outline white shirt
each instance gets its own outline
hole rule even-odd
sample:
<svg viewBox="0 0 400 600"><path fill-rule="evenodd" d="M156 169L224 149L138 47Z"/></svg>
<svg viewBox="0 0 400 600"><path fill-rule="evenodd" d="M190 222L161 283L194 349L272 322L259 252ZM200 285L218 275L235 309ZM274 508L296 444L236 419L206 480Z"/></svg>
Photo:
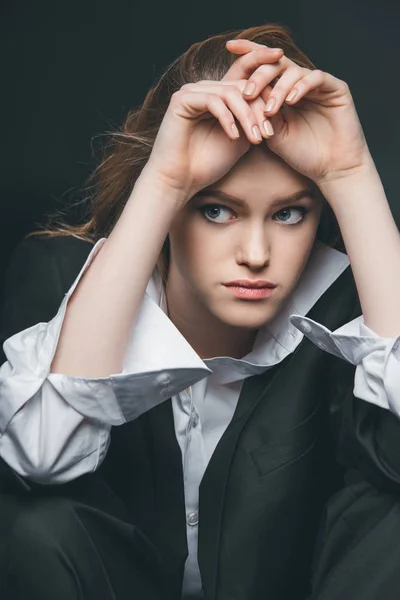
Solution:
<svg viewBox="0 0 400 600"><path fill-rule="evenodd" d="M199 486L207 465L218 442L233 416L244 378L262 372L281 361L299 345L304 335L324 350L356 365L354 395L400 415L400 338L382 338L365 325L362 315L333 332L305 316L320 297L349 265L348 256L317 241L291 299L272 321L260 329L251 352L241 359L219 357L202 360L168 318L162 281L156 270L149 282L136 323L132 329L121 373L99 378L85 378L49 372L69 300L76 286L106 240L102 237L93 248L53 319L47 323L39 323L8 338L2 345L7 359L0 369L0 455L18 474L44 484L63 483L95 470L104 458L108 447L110 428L134 419L171 396L176 434L182 452L189 555L185 567L182 598L201 598L201 581L197 560L198 512Z"/></svg>

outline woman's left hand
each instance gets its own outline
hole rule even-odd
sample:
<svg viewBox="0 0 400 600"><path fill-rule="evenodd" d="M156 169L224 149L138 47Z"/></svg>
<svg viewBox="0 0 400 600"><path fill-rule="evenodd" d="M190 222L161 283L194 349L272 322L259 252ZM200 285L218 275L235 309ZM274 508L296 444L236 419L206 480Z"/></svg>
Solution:
<svg viewBox="0 0 400 600"><path fill-rule="evenodd" d="M284 55L274 63L260 65L248 78L248 83L256 84L252 94L244 96L249 102L255 113L265 109L265 103L273 98L275 104L271 112L265 112L264 117L270 120L274 129L274 135L265 140L269 148L294 169L315 182L317 185L351 175L368 164L369 150L348 84L326 72L301 67ZM237 40L227 44L228 51L238 55L243 55L263 46L247 40ZM297 91L296 97L292 100L285 100L290 93ZM276 82L273 87L269 84Z"/></svg>

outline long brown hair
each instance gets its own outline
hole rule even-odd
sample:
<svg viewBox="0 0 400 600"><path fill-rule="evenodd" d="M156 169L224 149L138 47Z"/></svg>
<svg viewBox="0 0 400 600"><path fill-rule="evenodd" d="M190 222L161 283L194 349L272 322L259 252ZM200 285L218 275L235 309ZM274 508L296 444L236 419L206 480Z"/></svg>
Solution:
<svg viewBox="0 0 400 600"><path fill-rule="evenodd" d="M225 46L227 40L240 38L249 40L271 47L279 47L283 49L286 56L302 67L312 69L316 68L309 58L298 48L293 39L291 31L288 27L274 22L264 25L242 30L229 31L196 43L170 64L149 91L140 107L130 110L120 130L105 133L106 141L101 162L89 176L82 189L85 197L77 203L83 205L84 209L83 223L72 224L65 221L65 210L58 210L48 215L45 223L38 229L25 236L72 236L94 243L102 237L108 237L121 214L134 185L149 157L161 122L169 104L171 95L185 84L203 80L221 80L236 58ZM318 239L342 251L343 243L335 215L326 201L317 233ZM157 265L164 279L167 273L169 258L169 246L167 237Z"/></svg>

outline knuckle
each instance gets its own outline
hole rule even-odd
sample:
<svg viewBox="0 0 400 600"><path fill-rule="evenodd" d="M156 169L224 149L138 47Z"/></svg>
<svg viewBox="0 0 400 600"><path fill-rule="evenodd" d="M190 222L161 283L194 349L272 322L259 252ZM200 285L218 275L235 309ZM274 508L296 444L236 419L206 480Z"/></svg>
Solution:
<svg viewBox="0 0 400 600"><path fill-rule="evenodd" d="M350 90L350 86L349 85L346 81L342 80L340 80L341 82L342 87L346 90Z"/></svg>
<svg viewBox="0 0 400 600"><path fill-rule="evenodd" d="M246 119L254 119L254 114L250 107L247 105L244 109L244 115Z"/></svg>
<svg viewBox="0 0 400 600"><path fill-rule="evenodd" d="M185 93L181 90L176 90L171 96L170 100L170 104L173 106L180 103L184 94Z"/></svg>
<svg viewBox="0 0 400 600"><path fill-rule="evenodd" d="M253 50L254 54L256 57L263 58L267 57L270 54L268 46L261 44L263 45L258 45L258 47Z"/></svg>
<svg viewBox="0 0 400 600"><path fill-rule="evenodd" d="M237 95L239 92L238 88L236 86L232 85L227 85L225 88L225 93L230 96Z"/></svg>
<svg viewBox="0 0 400 600"><path fill-rule="evenodd" d="M183 85L182 85L180 89L181 91L185 91L192 87L194 85L191 83L187 83Z"/></svg>
<svg viewBox="0 0 400 600"><path fill-rule="evenodd" d="M270 73L271 71L274 67L275 66L267 64L263 64L259 66L254 74L255 75L259 74L260 75L267 74L265 73Z"/></svg>
<svg viewBox="0 0 400 600"><path fill-rule="evenodd" d="M219 98L215 94L208 92L206 93L205 94L205 101L209 104L207 105L214 106L218 104L219 104Z"/></svg>

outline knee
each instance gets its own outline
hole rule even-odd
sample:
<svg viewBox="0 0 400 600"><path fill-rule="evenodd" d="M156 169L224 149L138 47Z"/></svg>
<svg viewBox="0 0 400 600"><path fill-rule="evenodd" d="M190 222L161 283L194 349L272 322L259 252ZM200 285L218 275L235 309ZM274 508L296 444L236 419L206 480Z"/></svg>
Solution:
<svg viewBox="0 0 400 600"><path fill-rule="evenodd" d="M76 519L73 501L55 498L11 497L0 496L0 533L4 534L0 540L0 597L5 600L16 600L28 598L32 600L54 598L71 600L79 597L77 582L72 571L69 557L77 539L75 523Z"/></svg>
<svg viewBox="0 0 400 600"><path fill-rule="evenodd" d="M16 552L19 560L29 555L44 557L71 542L71 535L77 519L74 508L73 502L58 498L34 498L20 506L11 528L10 537L10 551Z"/></svg>

